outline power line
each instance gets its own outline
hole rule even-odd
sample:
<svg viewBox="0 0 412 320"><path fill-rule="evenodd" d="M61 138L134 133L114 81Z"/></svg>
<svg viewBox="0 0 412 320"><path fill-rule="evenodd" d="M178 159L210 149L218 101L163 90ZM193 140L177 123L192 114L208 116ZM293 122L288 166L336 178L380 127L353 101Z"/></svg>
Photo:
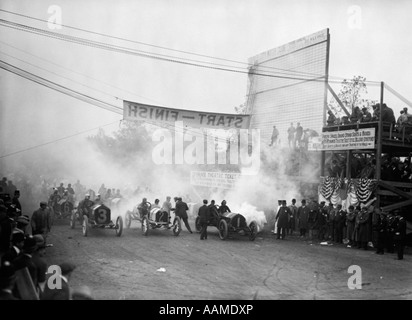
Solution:
<svg viewBox="0 0 412 320"><path fill-rule="evenodd" d="M172 59L145 53L142 53L129 48L120 47L107 44L82 38L64 35L44 30L7 21L3 19L0 19L0 25L19 30L65 41L78 44L101 49L148 58L169 62L192 66L203 68L237 73L241 73L250 75L251 74L259 76L270 77L285 79L315 81L325 82L323 80L285 76L264 73L252 72L249 70L237 70L220 67L211 66L207 65Z"/></svg>
<svg viewBox="0 0 412 320"><path fill-rule="evenodd" d="M0 51L0 54L2 54L18 61L25 63L41 70L45 71L54 75L62 78L76 83L89 89L94 90L98 92L108 96L112 98L117 98L112 95L108 94L108 93L103 91L89 86L69 78L56 73L43 68L26 61L15 57L6 53Z"/></svg>
<svg viewBox="0 0 412 320"><path fill-rule="evenodd" d="M4 61L0 60L0 68L1 68L15 74L37 83L57 91L73 97L83 101L88 102L94 105L107 110L122 114L122 108L103 101L61 85L29 72L8 63Z"/></svg>
<svg viewBox="0 0 412 320"><path fill-rule="evenodd" d="M42 85L52 89L83 101L108 110L118 114L123 114L123 109L119 107L95 98L85 95L79 92L55 83L54 82L38 76L34 74L21 69L1 60L0 61L0 68ZM217 141L226 142L226 139L218 138L208 133L200 133L192 129L186 128L177 128L175 125L167 123L161 123L154 121L145 121L146 123L174 131L176 133L184 133L188 132L193 134L194 136L211 137ZM31 147L28 150L43 146L43 144ZM0 158L16 154L17 153L12 153L1 157ZM59 140L59 139L46 143L48 144L52 143ZM25 150L16 152L19 153Z"/></svg>
<svg viewBox="0 0 412 320"><path fill-rule="evenodd" d="M28 151L47 145L77 136L94 130L111 125L119 121L118 119L117 121L113 122L97 127L83 131L70 135L56 139L37 145L33 146L23 149L4 155L0 156L0 159L8 157L14 155L24 152Z"/></svg>
<svg viewBox="0 0 412 320"><path fill-rule="evenodd" d="M84 29L63 24L60 25L63 27L92 34L110 38L136 44L157 48L165 50L187 54L201 57L230 62L247 66L247 68L253 67L254 65L249 63L228 59L201 54L196 53L188 51L179 50L157 45L150 44L143 42L138 41L110 35L92 31ZM294 73L303 75L320 76L321 74L307 72L297 71L292 70L266 66L259 66L262 68L275 70L286 71L289 75ZM8 13L14 15L37 21L49 23L49 21L42 19L2 9L0 11ZM345 78L339 77L329 76L334 78L343 80Z"/></svg>
<svg viewBox="0 0 412 320"><path fill-rule="evenodd" d="M69 72L80 75L84 77L103 84L110 87L115 89L132 95L141 98L152 101L157 103L161 103L159 101L139 95L133 92L120 88L109 83L89 76L84 74L65 67L63 66L43 58L21 49L2 41L0 41L0 43L1 43L18 51L22 52L28 55L36 58L50 64L58 67ZM113 96L117 99L120 99L116 96Z"/></svg>

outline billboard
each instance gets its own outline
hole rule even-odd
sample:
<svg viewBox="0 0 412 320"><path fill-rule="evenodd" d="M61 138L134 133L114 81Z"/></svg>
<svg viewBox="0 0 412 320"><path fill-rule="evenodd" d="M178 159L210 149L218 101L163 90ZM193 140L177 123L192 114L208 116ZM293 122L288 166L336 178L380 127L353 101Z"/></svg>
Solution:
<svg viewBox="0 0 412 320"><path fill-rule="evenodd" d="M251 114L250 127L261 130L262 144L270 144L273 126L279 130L279 145L288 146L288 130L292 122L295 129L299 121L304 130L309 128L312 136L319 136L324 122L324 109L326 105L326 85L328 78L328 61L330 37L328 28L257 55L249 59L250 68L248 82L247 113Z"/></svg>
<svg viewBox="0 0 412 320"><path fill-rule="evenodd" d="M321 150L329 151L330 150L342 150L365 149L373 149L375 146L375 128L366 128L362 129L345 130L328 132L323 132L321 135Z"/></svg>

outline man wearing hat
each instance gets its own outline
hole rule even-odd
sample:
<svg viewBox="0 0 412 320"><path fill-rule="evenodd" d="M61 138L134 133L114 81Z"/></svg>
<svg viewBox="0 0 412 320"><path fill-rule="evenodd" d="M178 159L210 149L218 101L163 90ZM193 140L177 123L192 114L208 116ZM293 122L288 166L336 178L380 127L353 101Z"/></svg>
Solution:
<svg viewBox="0 0 412 320"><path fill-rule="evenodd" d="M37 244L35 239L32 235L25 238L23 249L22 252L18 256L13 262L15 270L17 271L21 269L27 268L29 272L33 285L36 289L38 282L37 274L38 274L37 268L32 259L33 254L37 248ZM21 296L19 291L19 296Z"/></svg>
<svg viewBox="0 0 412 320"><path fill-rule="evenodd" d="M397 255L397 260L403 260L405 242L406 236L406 221L404 217L400 215L400 211L395 211L396 216L396 220L394 234L394 243Z"/></svg>
<svg viewBox="0 0 412 320"><path fill-rule="evenodd" d="M71 291L69 285L69 281L72 274L76 267L73 263L69 262L64 262L59 265L61 272L59 276L61 280L61 288L51 288L46 284L43 294L41 298L43 300L72 300Z"/></svg>
<svg viewBox="0 0 412 320"><path fill-rule="evenodd" d="M298 209L298 218L299 222L300 236L301 238L306 237L306 231L308 228L308 221L310 210L306 205L306 201L304 198L301 202L301 206Z"/></svg>
<svg viewBox="0 0 412 320"><path fill-rule="evenodd" d="M51 226L51 214L46 202L42 201L41 203L40 201L40 208L33 213L31 220L32 233L33 235L38 234L42 234L45 239L47 238L47 233L50 232Z"/></svg>
<svg viewBox="0 0 412 320"><path fill-rule="evenodd" d="M11 241L11 245L12 244L8 251L3 256L2 260L7 261L13 262L22 251L24 245L25 237L24 233L16 230L12 233Z"/></svg>
<svg viewBox="0 0 412 320"><path fill-rule="evenodd" d="M277 226L277 239L283 238L281 240L285 240L286 230L288 226L289 218L291 214L290 207L289 209L286 205L286 200L282 200L281 202L282 204L277 215L276 214Z"/></svg>
<svg viewBox="0 0 412 320"><path fill-rule="evenodd" d="M7 177L3 177L1 181L0 182L0 192L2 193L6 193L7 191Z"/></svg>
<svg viewBox="0 0 412 320"><path fill-rule="evenodd" d="M30 218L26 215L21 215L15 219L16 221L16 229L17 229L25 234L28 232L26 232L27 226L28 226L30 222Z"/></svg>
<svg viewBox="0 0 412 320"><path fill-rule="evenodd" d="M83 215L87 215L88 216L90 212L89 212L91 207L95 204L94 203L91 199L90 201L90 194L86 194L84 199L79 202L78 206L78 210L81 214L83 217Z"/></svg>
<svg viewBox="0 0 412 320"><path fill-rule="evenodd" d="M16 277L14 268L12 264L8 261L3 261L0 267L0 300L20 300L13 295L13 290L15 286L16 281Z"/></svg>
<svg viewBox="0 0 412 320"><path fill-rule="evenodd" d="M377 241L376 254L384 254L384 246L386 237L387 229L387 213L382 211L377 216L377 220L375 225L375 229L377 234Z"/></svg>
<svg viewBox="0 0 412 320"><path fill-rule="evenodd" d="M10 247L10 240L12 232L14 220L8 217L7 211L7 207L4 205L4 201L0 198L0 231L1 229L0 236L0 258L6 252L7 252Z"/></svg>
<svg viewBox="0 0 412 320"><path fill-rule="evenodd" d="M37 234L32 237L36 240L36 249L33 253L32 256L32 260L35 265L36 265L37 271L37 279L38 287L37 289L40 296L40 298L44 290L46 282L46 274L48 269L48 265L44 258L46 250L46 245L43 236L39 234Z"/></svg>
<svg viewBox="0 0 412 320"><path fill-rule="evenodd" d="M279 144L278 143L277 139L278 141L279 132L275 125L274 124L271 138L271 144L270 142L269 146L275 145Z"/></svg>
<svg viewBox="0 0 412 320"><path fill-rule="evenodd" d="M20 190L16 189L14 192L14 194L12 200L12 205L14 205L17 210L17 214L19 217L22 213L22 208L21 204L19 200L20 196Z"/></svg>
<svg viewBox="0 0 412 320"><path fill-rule="evenodd" d="M372 115L365 106L364 108L363 106L362 111L362 117L361 122L370 122L372 119Z"/></svg>

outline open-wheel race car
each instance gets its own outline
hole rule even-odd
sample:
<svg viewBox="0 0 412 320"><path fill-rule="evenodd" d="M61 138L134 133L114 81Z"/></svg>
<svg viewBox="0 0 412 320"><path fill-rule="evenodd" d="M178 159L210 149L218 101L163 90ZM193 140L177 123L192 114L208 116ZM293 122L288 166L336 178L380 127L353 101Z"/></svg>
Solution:
<svg viewBox="0 0 412 320"><path fill-rule="evenodd" d="M73 210L70 222L70 226L72 229L74 228L77 220L82 226L82 231L84 236L88 235L90 229L98 228L101 229L114 229L116 236L121 236L123 229L123 218L119 215L116 219L116 223L113 222L111 209L103 204L95 204L85 211L87 212L82 212L77 208Z"/></svg>
<svg viewBox="0 0 412 320"><path fill-rule="evenodd" d="M216 226L219 232L219 236L221 240L226 240L230 233L234 233L249 236L249 240L254 241L257 235L258 231L258 226L256 221L251 221L248 225L244 216L238 213L228 212L221 214L216 215L218 216L212 217L209 221L208 226ZM198 232L201 232L200 217L196 217L195 223L195 227Z"/></svg>
<svg viewBox="0 0 412 320"><path fill-rule="evenodd" d="M58 219L66 219L71 217L74 206L73 202L67 199L61 199L55 204L53 206L54 217Z"/></svg>
<svg viewBox="0 0 412 320"><path fill-rule="evenodd" d="M150 229L161 229L165 230L172 229L174 235L178 236L182 230L181 225L181 220L179 216L175 216L171 224L171 215L157 207L153 208L149 202L147 202L147 207L143 208L139 206L134 207L133 211L127 210L125 217L125 224L126 228L130 228L132 220L136 220L141 222L142 235L147 236Z"/></svg>

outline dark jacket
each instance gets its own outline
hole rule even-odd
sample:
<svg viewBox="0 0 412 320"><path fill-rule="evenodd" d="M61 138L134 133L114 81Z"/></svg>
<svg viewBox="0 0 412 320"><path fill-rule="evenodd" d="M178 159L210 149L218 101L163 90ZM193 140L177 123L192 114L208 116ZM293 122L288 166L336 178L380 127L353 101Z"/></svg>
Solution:
<svg viewBox="0 0 412 320"><path fill-rule="evenodd" d="M207 223L210 219L210 214L208 206L204 204L204 205L199 208L198 215L200 218L200 223Z"/></svg>
<svg viewBox="0 0 412 320"><path fill-rule="evenodd" d="M178 216L183 219L188 219L187 210L189 210L188 206L185 202L181 201L178 201L176 204L175 212L176 216Z"/></svg>
<svg viewBox="0 0 412 320"><path fill-rule="evenodd" d="M282 206L282 208L281 206L277 215L276 216L277 221L278 219L278 225L277 223L278 228L287 228L288 226L289 217L291 214L290 208Z"/></svg>
<svg viewBox="0 0 412 320"><path fill-rule="evenodd" d="M308 229L308 221L310 210L308 206L302 207L302 206L298 208L298 214L299 224L299 228L304 229Z"/></svg>

